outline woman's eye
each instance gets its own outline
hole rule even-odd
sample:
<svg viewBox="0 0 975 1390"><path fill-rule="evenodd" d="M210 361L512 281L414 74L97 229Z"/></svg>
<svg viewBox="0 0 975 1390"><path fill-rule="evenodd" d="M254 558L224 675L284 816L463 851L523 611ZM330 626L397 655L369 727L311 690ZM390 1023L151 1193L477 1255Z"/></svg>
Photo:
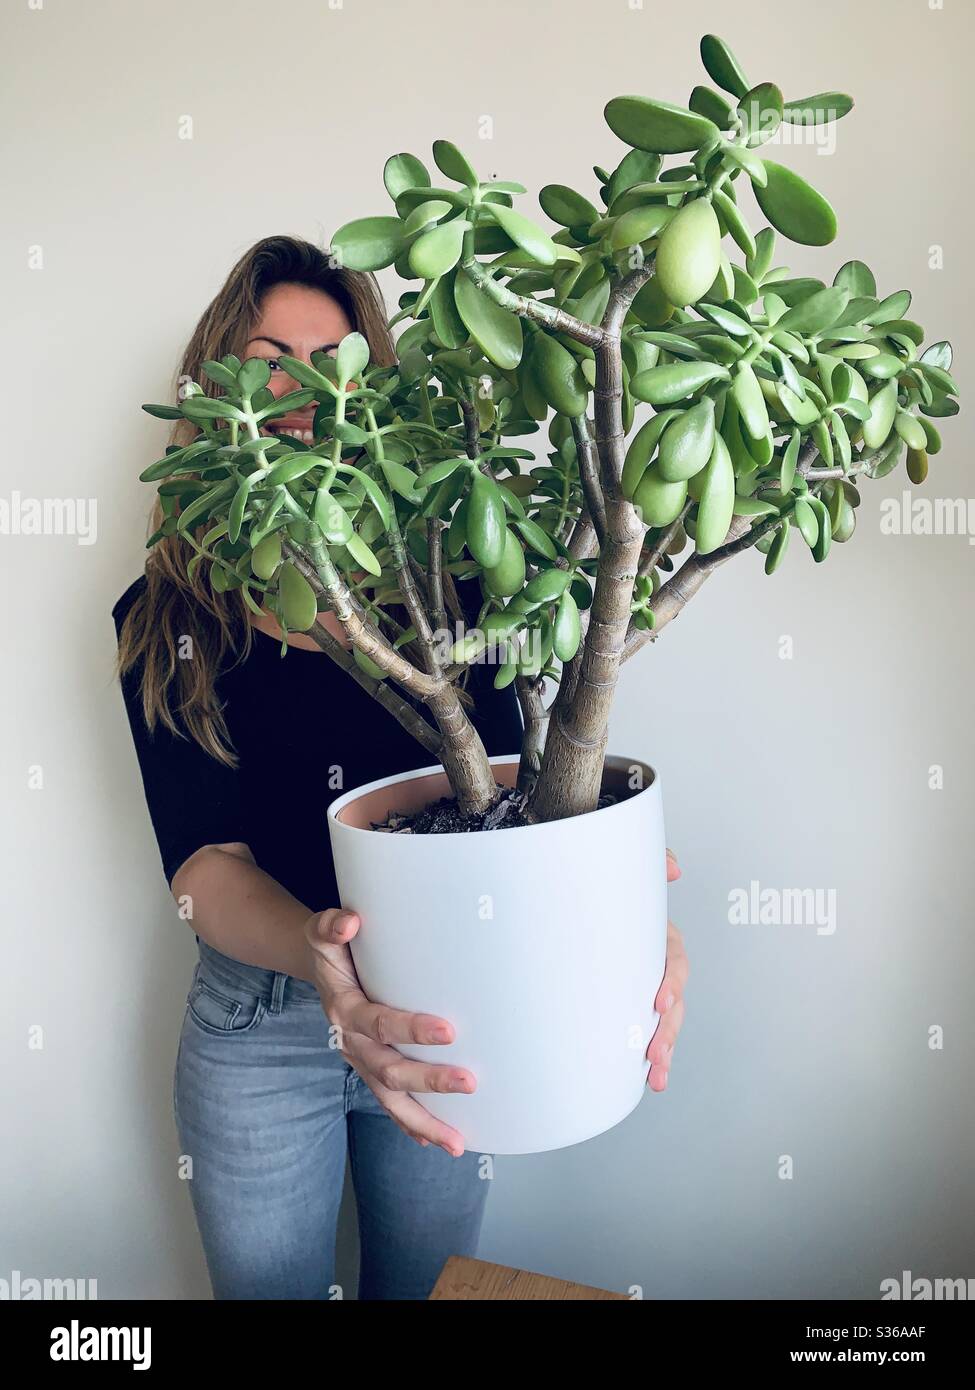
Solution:
<svg viewBox="0 0 975 1390"><path fill-rule="evenodd" d="M273 373L280 370L280 365L277 359L266 359L269 368L273 375Z"/></svg>

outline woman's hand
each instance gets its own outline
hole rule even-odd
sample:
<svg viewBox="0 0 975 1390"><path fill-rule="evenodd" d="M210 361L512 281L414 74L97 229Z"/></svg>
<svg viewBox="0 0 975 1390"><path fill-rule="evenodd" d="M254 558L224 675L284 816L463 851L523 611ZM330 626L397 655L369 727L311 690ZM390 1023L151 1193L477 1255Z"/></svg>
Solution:
<svg viewBox="0 0 975 1390"><path fill-rule="evenodd" d="M689 966L680 932L672 922L668 922L668 937L665 973L654 1002L654 1007L660 1017L646 1056L652 1062L647 1084L654 1092L666 1089L674 1045L684 1020L684 1007L683 994L689 972ZM680 877L681 872L672 851L667 850L667 882L671 882Z"/></svg>
<svg viewBox="0 0 975 1390"><path fill-rule="evenodd" d="M360 928L358 915L338 908L311 916L304 925L311 956L311 974L330 1024L338 1030L338 1044L344 1058L356 1070L402 1131L423 1146L434 1142L455 1158L464 1152L464 1140L457 1130L433 1117L409 1092L474 1092L477 1082L471 1071L451 1065L411 1061L396 1050L396 1043L446 1044L455 1040L451 1023L435 1015L400 1010L370 1001L361 989L348 944Z"/></svg>

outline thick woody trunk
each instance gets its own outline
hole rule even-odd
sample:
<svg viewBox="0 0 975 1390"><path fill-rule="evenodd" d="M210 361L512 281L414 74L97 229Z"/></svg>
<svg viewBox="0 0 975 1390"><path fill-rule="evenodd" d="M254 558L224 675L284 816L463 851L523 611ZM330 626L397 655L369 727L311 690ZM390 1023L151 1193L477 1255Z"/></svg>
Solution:
<svg viewBox="0 0 975 1390"><path fill-rule="evenodd" d="M594 810L598 802L608 733L608 722L629 623L632 588L643 540L643 529L634 516L628 532L626 518L613 516L618 504L608 500L607 519L615 534L607 535L601 555L585 649L572 699L566 710L552 709L541 772L529 809L533 821L560 819Z"/></svg>
<svg viewBox="0 0 975 1390"><path fill-rule="evenodd" d="M652 272L649 266L631 274L614 292L602 326L603 338L596 352L595 422L603 494L605 498L605 532L601 545L589 625L571 699L565 702L557 700L550 720L542 767L529 808L530 818L538 822L566 818L594 810L598 804L608 732L608 723L630 620L630 604L646 530L632 505L621 496L620 485L625 444L622 416L622 366L619 331L633 297Z"/></svg>
<svg viewBox="0 0 975 1390"><path fill-rule="evenodd" d="M462 814L480 815L487 811L497 798L498 788L482 740L462 707L456 689L448 684L441 695L427 697L426 703L444 738L438 753Z"/></svg>
<svg viewBox="0 0 975 1390"><path fill-rule="evenodd" d="M313 547L307 556L300 548L289 544L285 551L319 596L327 599L353 646L376 663L387 678L395 681L426 705L439 730L439 739L408 704L388 690L383 680L370 680L371 692L415 736L440 759L463 814L482 815L496 800L498 790L484 745L463 707L455 687L442 670L421 671L392 648L379 631L367 623L356 610L348 590L322 546ZM348 652L315 625L315 639L341 664L349 666ZM427 615L421 611L419 595L411 589L411 610L416 612L421 633L428 630Z"/></svg>

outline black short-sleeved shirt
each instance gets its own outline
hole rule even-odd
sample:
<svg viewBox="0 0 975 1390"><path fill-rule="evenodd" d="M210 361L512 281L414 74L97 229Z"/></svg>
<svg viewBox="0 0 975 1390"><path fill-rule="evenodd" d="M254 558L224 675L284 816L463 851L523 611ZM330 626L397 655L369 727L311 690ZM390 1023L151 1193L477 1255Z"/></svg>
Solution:
<svg viewBox="0 0 975 1390"><path fill-rule="evenodd" d="M168 883L192 852L208 844L246 842L258 865L313 911L339 905L325 814L328 803L344 791L379 778L429 765L437 760L323 652L291 647L283 658L279 641L255 628L250 655L220 672L216 687L240 765L235 769L218 762L189 737L177 736L159 725L150 735L142 715L138 666L123 677L122 692L141 769L146 798ZM490 667L474 667L470 687L475 702L472 717L490 755L517 753L523 728L513 689L494 691ZM145 584L144 576L130 587L113 608L116 632Z"/></svg>

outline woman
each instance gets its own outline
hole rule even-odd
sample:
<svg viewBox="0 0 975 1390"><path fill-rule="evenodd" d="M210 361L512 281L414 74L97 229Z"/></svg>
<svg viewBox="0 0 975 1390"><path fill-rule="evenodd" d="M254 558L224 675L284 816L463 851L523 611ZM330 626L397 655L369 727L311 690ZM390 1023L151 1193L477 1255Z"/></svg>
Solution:
<svg viewBox="0 0 975 1390"><path fill-rule="evenodd" d="M187 551L173 540L152 548L144 575L114 607L123 691L166 878L200 945L177 1054L173 1102L183 1153L192 1163L190 1189L216 1298L334 1298L333 1247L347 1151L357 1200L361 1248L360 1298L427 1298L448 1255L474 1253L488 1189L477 1154L464 1151L461 1135L432 1116L409 1092L473 1091L477 1080L462 1067L413 1062L395 1050L398 1042L452 1042L450 1021L371 1003L359 988L348 945L360 925L354 913L340 910L324 819L325 806L340 790L426 764L430 756L305 634L289 633L287 659L280 659L281 632L270 613L255 619L234 593L218 594L187 576ZM184 355L180 380L200 380L202 362L228 354L268 359L275 396L296 388L275 358L285 353L306 361L356 328L368 339L374 363L392 364L395 354L373 277L337 269L309 243L277 236L258 243L241 259L202 318ZM652 1089L664 1089L672 1044L680 1027L686 965L676 929L672 928L667 973L654 1006L664 1014L650 1048ZM522 729L512 691L498 693L475 666L473 717L490 754L518 748ZM274 422L275 431L311 439L312 411L302 410ZM326 612L318 620L343 643L347 640L335 617ZM308 768L328 768L327 777L309 777Z"/></svg>

